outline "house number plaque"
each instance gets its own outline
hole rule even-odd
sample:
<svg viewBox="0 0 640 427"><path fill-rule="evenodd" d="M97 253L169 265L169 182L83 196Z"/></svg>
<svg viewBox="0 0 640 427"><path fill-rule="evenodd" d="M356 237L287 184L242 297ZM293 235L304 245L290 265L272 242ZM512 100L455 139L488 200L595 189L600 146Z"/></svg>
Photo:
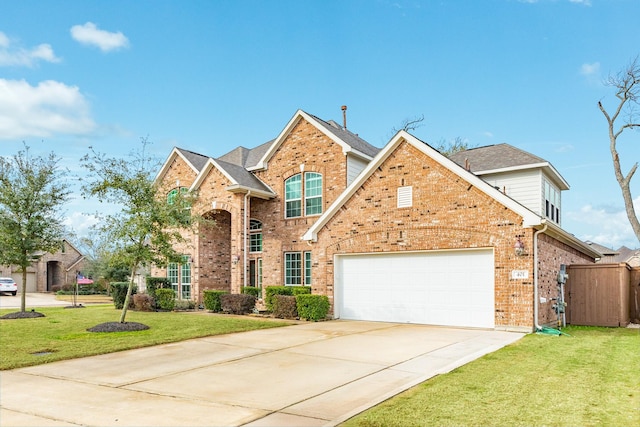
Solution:
<svg viewBox="0 0 640 427"><path fill-rule="evenodd" d="M512 270L511 274L511 278L514 279L528 279L529 277L529 271L527 270Z"/></svg>

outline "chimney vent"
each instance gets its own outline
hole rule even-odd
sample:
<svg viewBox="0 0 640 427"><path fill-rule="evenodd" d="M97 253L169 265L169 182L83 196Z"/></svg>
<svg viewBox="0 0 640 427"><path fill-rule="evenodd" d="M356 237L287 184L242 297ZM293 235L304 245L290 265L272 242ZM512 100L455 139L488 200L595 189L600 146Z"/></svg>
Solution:
<svg viewBox="0 0 640 427"><path fill-rule="evenodd" d="M347 123L346 114L347 106L345 105L344 104L341 108L341 109L343 113L343 127L346 131L347 127Z"/></svg>

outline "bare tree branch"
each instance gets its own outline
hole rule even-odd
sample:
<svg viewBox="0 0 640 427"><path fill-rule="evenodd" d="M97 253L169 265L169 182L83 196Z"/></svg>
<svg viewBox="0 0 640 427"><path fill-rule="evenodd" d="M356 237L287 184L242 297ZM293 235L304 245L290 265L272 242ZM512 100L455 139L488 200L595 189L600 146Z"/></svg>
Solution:
<svg viewBox="0 0 640 427"><path fill-rule="evenodd" d="M640 128L640 119L635 108L639 104L640 88L640 67L638 55L627 67L614 76L609 76L604 83L617 89L616 96L619 102L612 115L607 112L601 101L598 102L598 107L607 120L611 153L615 175L622 192L627 216L636 236L640 242L640 222L634 208L630 187L630 182L638 167L638 162L634 163L626 176L621 169L619 154L617 150L617 139L626 129ZM622 112L627 112L627 122L621 125L616 130L616 122Z"/></svg>

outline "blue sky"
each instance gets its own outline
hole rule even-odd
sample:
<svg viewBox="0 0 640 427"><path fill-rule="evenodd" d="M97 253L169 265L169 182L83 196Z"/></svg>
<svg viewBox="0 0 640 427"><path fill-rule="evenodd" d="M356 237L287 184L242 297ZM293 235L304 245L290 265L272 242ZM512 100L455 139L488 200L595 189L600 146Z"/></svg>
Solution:
<svg viewBox="0 0 640 427"><path fill-rule="evenodd" d="M327 120L342 121L341 105L348 105L348 128L374 145L383 146L405 119L424 115L423 125L412 133L432 145L459 137L474 147L506 142L550 161L572 187L563 194L563 228L579 237L611 247L640 245L627 222L621 193L613 173L605 120L596 105L600 99L610 110L616 105L613 91L602 84L603 78L620 70L640 52L640 0L507 0L427 1L402 0L336 1L28 1L0 1L0 156L15 155L26 142L34 153L56 152L73 172L82 173L77 164L90 146L111 156L125 157L139 145L140 137L149 136L154 154L164 161L174 145L216 157L240 145L252 148L277 136L298 108ZM77 196L65 209L69 224L80 234L86 233L97 204ZM640 132L626 134L618 143L624 172L640 159ZM640 175L632 180L632 195L640 208Z"/></svg>

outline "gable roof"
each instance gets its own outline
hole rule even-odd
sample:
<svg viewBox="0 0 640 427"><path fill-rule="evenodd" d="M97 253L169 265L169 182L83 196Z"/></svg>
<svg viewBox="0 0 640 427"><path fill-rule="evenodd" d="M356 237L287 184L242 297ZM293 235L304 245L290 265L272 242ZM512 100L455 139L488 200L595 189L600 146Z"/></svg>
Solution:
<svg viewBox="0 0 640 427"><path fill-rule="evenodd" d="M391 140L367 166L358 177L324 213L303 236L304 240L317 241L317 233L371 175L399 146L404 140L438 163L448 169L510 209L523 217L523 226L529 226L540 225L542 218L530 210L487 183L477 176L461 167L451 160L441 154L433 148L405 131L399 131Z"/></svg>
<svg viewBox="0 0 640 427"><path fill-rule="evenodd" d="M166 173L176 157L180 157L192 169L195 174L198 174L204 167L209 157L187 150L176 147L174 147L172 151L159 171L153 181L156 182Z"/></svg>
<svg viewBox="0 0 640 427"><path fill-rule="evenodd" d="M197 190L204 180L209 174L212 168L216 168L229 180L230 184L226 189L232 192L251 192L254 196L264 198L272 198L277 195L265 184L254 175L241 166L217 159L210 158L200 172L191 186L190 191Z"/></svg>
<svg viewBox="0 0 640 427"><path fill-rule="evenodd" d="M399 131L391 140L367 166L358 177L320 217L302 237L303 240L316 241L318 233L328 222L369 178L377 168L381 166L390 155L405 141L442 166L448 169L523 218L522 227L541 227L547 226L547 233L575 248L595 258L600 257L600 253L558 226L546 220L502 192L492 186L471 172L462 167L427 144L405 131Z"/></svg>
<svg viewBox="0 0 640 427"><path fill-rule="evenodd" d="M342 147L344 153L354 155L370 161L380 150L367 142L355 134L341 127L334 122L326 122L316 117L301 110L298 110L291 119L276 139L271 142L267 149L257 162L252 165L247 165L248 170L253 170L266 169L269 161L286 138L298 123L303 119L315 127L336 143Z"/></svg>
<svg viewBox="0 0 640 427"><path fill-rule="evenodd" d="M449 158L464 168L469 165L470 171L478 175L484 175L495 173L536 168L540 168L546 171L555 184L559 186L561 190L569 190L569 185L566 181L552 165L547 161L530 153L505 143L474 148L452 154Z"/></svg>

